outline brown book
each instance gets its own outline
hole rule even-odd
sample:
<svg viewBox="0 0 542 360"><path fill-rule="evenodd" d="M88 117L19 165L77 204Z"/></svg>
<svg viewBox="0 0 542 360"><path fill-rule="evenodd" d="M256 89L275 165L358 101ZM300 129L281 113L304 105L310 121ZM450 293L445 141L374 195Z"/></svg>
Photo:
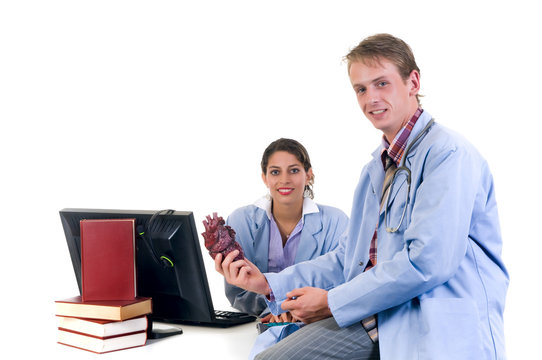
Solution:
<svg viewBox="0 0 542 360"><path fill-rule="evenodd" d="M133 300L137 295L136 282L135 249L135 219L85 219L80 221L81 251L81 269L82 297L83 301L106 300Z"/></svg>
<svg viewBox="0 0 542 360"><path fill-rule="evenodd" d="M141 346L145 345L147 338L147 333L145 330L137 332L114 336L108 337L98 337L72 331L58 328L58 343L89 351L96 353L103 353L120 350Z"/></svg>
<svg viewBox="0 0 542 360"><path fill-rule="evenodd" d="M152 302L151 298L145 297L139 297L133 300L125 300L89 301L83 302L81 296L55 301L56 305L56 315L61 316L85 318L121 321L152 313Z"/></svg>
<svg viewBox="0 0 542 360"><path fill-rule="evenodd" d="M92 319L58 316L58 328L67 331L72 331L102 338L137 332L144 330L147 330L148 324L147 316L142 316L122 321L118 321L97 319Z"/></svg>

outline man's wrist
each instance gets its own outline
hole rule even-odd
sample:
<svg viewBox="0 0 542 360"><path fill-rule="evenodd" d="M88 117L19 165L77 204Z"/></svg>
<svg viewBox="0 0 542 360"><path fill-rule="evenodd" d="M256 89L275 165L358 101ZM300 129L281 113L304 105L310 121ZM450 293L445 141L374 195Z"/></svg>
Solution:
<svg viewBox="0 0 542 360"><path fill-rule="evenodd" d="M262 274L265 282L265 288L260 293L264 295L269 299L270 296L272 296L272 290L270 286L266 276ZM273 297L274 299L274 296Z"/></svg>
<svg viewBox="0 0 542 360"><path fill-rule="evenodd" d="M333 317L333 314L331 310L329 300L329 296L330 292L328 291L327 290L326 297L326 301L327 309L331 317L332 315Z"/></svg>

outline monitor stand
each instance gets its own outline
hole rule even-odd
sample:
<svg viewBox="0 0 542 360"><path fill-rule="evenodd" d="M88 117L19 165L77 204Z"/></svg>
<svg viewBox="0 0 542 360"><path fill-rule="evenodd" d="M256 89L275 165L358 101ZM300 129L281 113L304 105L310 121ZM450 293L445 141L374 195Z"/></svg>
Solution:
<svg viewBox="0 0 542 360"><path fill-rule="evenodd" d="M153 321L149 320L147 331L147 338L150 339L160 339L165 338L170 336L179 335L183 333L183 330L179 328L174 327L163 329L153 329Z"/></svg>

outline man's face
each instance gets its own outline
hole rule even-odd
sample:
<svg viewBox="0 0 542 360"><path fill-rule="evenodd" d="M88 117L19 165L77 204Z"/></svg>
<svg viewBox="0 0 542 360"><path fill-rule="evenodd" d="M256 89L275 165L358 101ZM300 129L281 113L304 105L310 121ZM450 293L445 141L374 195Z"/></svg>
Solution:
<svg viewBox="0 0 542 360"><path fill-rule="evenodd" d="M383 58L378 62L352 62L349 74L351 82L356 94L359 105L365 115L375 127L383 132L387 140L391 142L400 129L410 120L418 107L416 96L419 90L419 73L414 70L407 79L403 80L396 66L391 62Z"/></svg>

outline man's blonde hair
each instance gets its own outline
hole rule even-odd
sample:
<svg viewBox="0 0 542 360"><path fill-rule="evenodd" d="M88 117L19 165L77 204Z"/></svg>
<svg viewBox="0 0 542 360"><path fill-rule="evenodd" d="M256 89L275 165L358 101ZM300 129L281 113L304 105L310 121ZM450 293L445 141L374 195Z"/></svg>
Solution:
<svg viewBox="0 0 542 360"><path fill-rule="evenodd" d="M383 33L373 35L364 39L343 58L347 62L349 74L350 70L351 64L355 62L361 62L369 65L378 64L383 58L395 64L401 77L406 81L409 77L412 71L415 70L420 74L420 70L417 65L411 48L404 41L389 34ZM419 105L420 103L419 95L416 95Z"/></svg>

